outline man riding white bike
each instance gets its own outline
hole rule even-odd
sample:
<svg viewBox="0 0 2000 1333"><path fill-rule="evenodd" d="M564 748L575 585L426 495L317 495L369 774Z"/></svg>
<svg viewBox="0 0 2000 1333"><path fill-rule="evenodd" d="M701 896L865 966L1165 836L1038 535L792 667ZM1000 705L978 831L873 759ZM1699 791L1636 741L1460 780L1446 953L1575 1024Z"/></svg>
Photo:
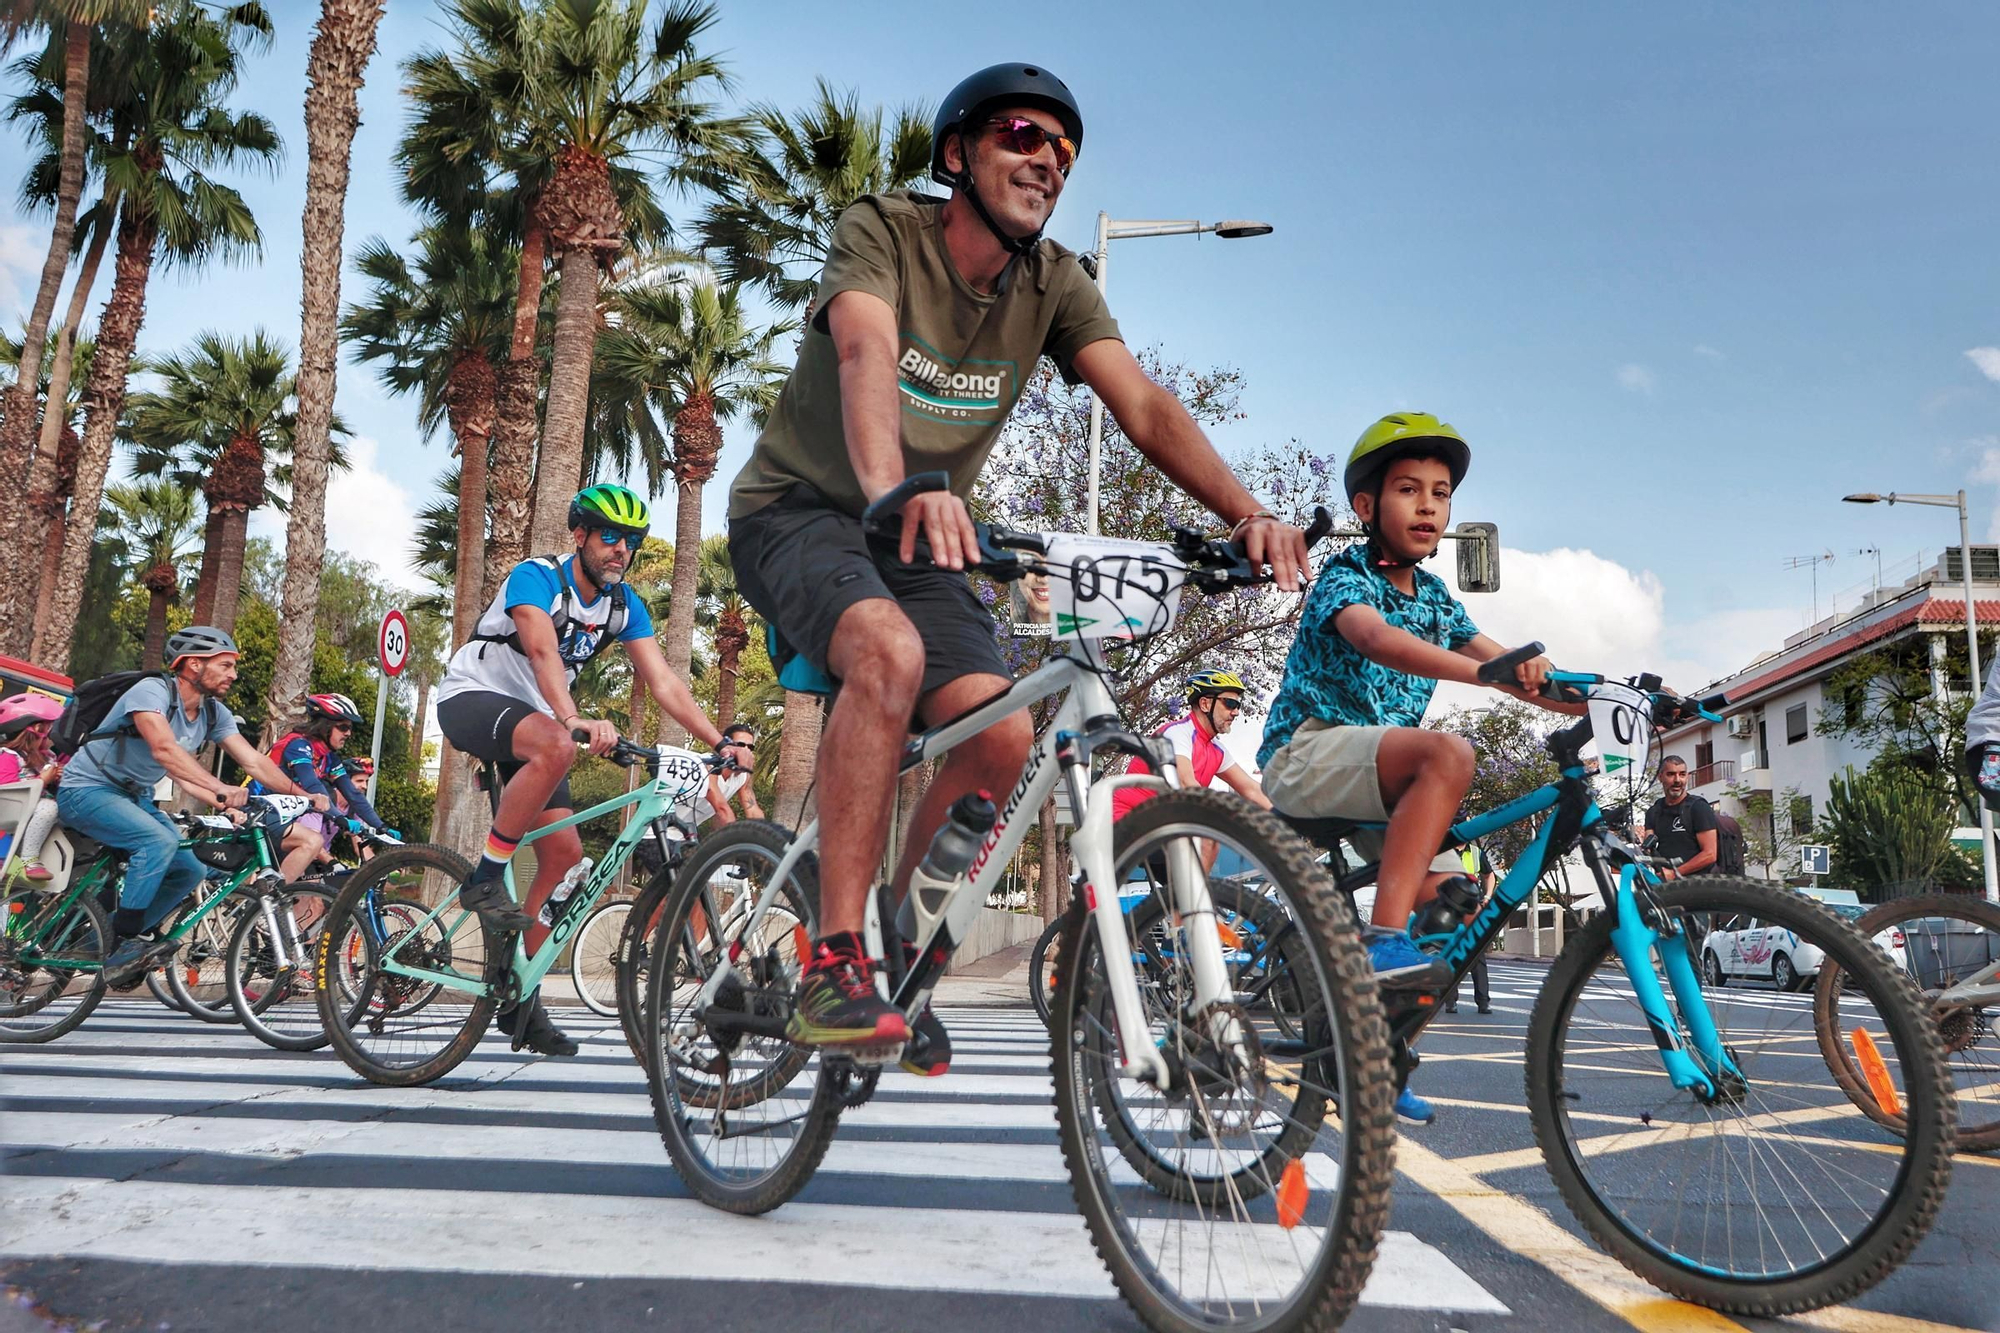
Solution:
<svg viewBox="0 0 2000 1333"><path fill-rule="evenodd" d="M561 830L536 840L537 871L524 903L514 902L501 875L520 840L536 828L574 813L567 777L578 752L572 732L586 732L592 753L607 754L619 739L613 722L582 717L569 691L581 668L615 641L624 647L637 677L669 716L708 746L723 738L664 660L644 600L622 585L626 570L649 530L650 512L643 498L621 485L587 487L572 499L568 516L576 550L567 556L534 556L516 565L467 642L455 653L439 690L438 719L446 738L462 752L498 763L506 783L481 857L458 900L497 932L523 932L531 953L547 934L535 916L561 878L583 855L575 829ZM522 1046L541 1054L574 1055L578 1045L551 1023L537 993L499 1014L499 1026Z"/></svg>
<svg viewBox="0 0 2000 1333"><path fill-rule="evenodd" d="M1302 532L1271 517L1237 480L1175 397L1149 379L1125 346L1096 286L1071 253L1041 236L1084 137L1081 113L1066 84L1038 65L1000 64L971 75L943 99L934 124L932 178L952 189L948 200L905 191L862 197L839 218L798 364L730 495L730 550L742 593L810 664L840 683L819 751L821 933L806 971L787 1035L803 1044L877 1047L909 1041L904 1015L877 995L861 935L865 903L884 850L900 749L913 720L934 725L1000 692L1010 683L990 619L962 572L977 543L965 499L1038 358L1048 354L1070 382L1087 382L1139 450L1228 523L1253 560L1269 562L1281 586L1295 590L1306 558ZM894 881L899 896L950 804L971 791L1011 789L1024 765L1032 728L1020 713L955 747L916 812ZM863 509L917 471L947 470L952 489L916 495L903 506L901 551L871 550L858 521ZM914 1073L941 1074L949 1063L949 1039L928 1007L919 1014ZM928 540L932 561L914 562L918 537Z"/></svg>

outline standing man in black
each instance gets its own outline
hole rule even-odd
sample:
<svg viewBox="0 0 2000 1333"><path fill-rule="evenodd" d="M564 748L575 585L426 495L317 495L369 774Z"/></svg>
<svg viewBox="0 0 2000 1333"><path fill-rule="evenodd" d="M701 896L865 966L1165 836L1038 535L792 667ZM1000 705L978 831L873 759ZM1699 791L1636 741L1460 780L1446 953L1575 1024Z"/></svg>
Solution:
<svg viewBox="0 0 2000 1333"><path fill-rule="evenodd" d="M1717 858L1718 818L1704 798L1688 795L1688 771L1684 758L1668 754L1661 763L1659 778L1666 794L1650 807L1645 817L1646 834L1655 842L1658 855L1679 860L1678 868L1661 870L1662 877L1672 881L1712 868Z"/></svg>

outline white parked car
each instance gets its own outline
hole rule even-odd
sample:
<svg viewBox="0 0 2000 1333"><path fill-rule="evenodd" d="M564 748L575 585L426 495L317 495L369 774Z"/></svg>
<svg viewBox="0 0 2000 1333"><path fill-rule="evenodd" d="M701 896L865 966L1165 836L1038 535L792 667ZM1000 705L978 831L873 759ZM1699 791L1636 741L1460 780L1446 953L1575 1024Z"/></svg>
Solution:
<svg viewBox="0 0 2000 1333"><path fill-rule="evenodd" d="M1732 979L1768 981L1782 991L1796 990L1816 977L1824 958L1821 950L1784 927L1767 925L1751 916L1738 914L1717 919L1702 942L1703 979L1711 986L1722 986ZM1868 910L1851 890L1805 890L1848 921L1858 920ZM1891 956L1900 970L1906 967L1905 939L1901 930L1893 927L1874 936L1874 942Z"/></svg>

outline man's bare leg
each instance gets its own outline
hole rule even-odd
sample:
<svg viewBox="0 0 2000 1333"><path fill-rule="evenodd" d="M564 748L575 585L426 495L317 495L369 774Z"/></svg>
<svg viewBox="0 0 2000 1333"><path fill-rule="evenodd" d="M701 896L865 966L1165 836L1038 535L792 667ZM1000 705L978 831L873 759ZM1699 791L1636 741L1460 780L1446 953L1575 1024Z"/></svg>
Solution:
<svg viewBox="0 0 2000 1333"><path fill-rule="evenodd" d="M909 880L953 802L968 793L986 790L996 805L1003 803L1019 778L1033 737L1030 715L1021 710L956 746L947 756L913 815L893 883L899 902L907 893ZM919 707L925 725L931 726L960 714L1004 691L1013 682L1003 677L982 674L963 677L940 687L924 697Z"/></svg>
<svg viewBox="0 0 2000 1333"><path fill-rule="evenodd" d="M866 901L883 857L896 784L898 760L917 701L924 665L923 643L905 613L893 600L871 599L850 606L839 619L829 650L829 667L842 684L823 733L818 756L819 816L822 830L820 857L822 935L859 931L864 927Z"/></svg>

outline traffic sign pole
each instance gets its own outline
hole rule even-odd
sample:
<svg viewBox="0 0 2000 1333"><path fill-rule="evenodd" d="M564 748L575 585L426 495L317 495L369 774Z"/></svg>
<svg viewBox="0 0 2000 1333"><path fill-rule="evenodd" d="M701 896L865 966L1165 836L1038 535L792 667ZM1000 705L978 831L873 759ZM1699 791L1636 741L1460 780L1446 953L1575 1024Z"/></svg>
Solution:
<svg viewBox="0 0 2000 1333"><path fill-rule="evenodd" d="M379 777L383 731L386 711L387 684L390 677L400 674L407 664L410 648L410 635L407 620L400 609L391 609L385 614L378 633L378 656L380 669L371 750L371 769L367 786L367 795L371 805L375 800ZM413 724L421 729L424 720L418 717Z"/></svg>
<svg viewBox="0 0 2000 1333"><path fill-rule="evenodd" d="M383 729L385 717L388 675L379 673L371 752L371 771L369 775L366 794L371 805L375 802L380 768Z"/></svg>

